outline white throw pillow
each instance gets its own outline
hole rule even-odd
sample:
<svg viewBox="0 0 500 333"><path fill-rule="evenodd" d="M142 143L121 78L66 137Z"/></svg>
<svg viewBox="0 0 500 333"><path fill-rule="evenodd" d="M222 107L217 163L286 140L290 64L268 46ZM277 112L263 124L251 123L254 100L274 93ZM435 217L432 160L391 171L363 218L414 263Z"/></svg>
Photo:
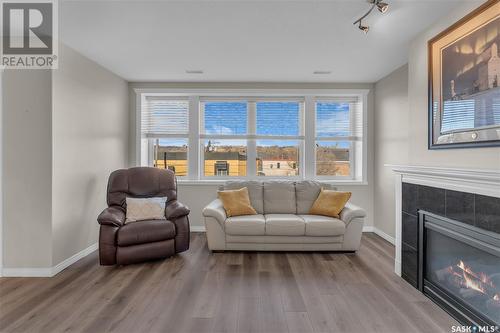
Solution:
<svg viewBox="0 0 500 333"><path fill-rule="evenodd" d="M127 207L126 214L126 219L125 224L132 222L147 220L165 220L165 208L167 197L138 198L133 198L127 197L126 200Z"/></svg>

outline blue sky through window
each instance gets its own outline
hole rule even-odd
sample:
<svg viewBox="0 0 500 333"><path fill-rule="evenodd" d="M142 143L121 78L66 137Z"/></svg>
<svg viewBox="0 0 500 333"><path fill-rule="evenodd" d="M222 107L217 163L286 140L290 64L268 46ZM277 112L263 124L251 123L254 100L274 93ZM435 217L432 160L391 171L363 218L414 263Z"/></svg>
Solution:
<svg viewBox="0 0 500 333"><path fill-rule="evenodd" d="M206 102L204 105L204 113L205 133L215 135L243 135L247 134L247 102Z"/></svg>
<svg viewBox="0 0 500 333"><path fill-rule="evenodd" d="M299 136L299 128L300 106L299 102L258 102L256 105L256 129L257 135L272 135L295 136Z"/></svg>
<svg viewBox="0 0 500 333"><path fill-rule="evenodd" d="M348 103L326 102L318 102L316 105L316 137L350 136L350 124L349 105Z"/></svg>

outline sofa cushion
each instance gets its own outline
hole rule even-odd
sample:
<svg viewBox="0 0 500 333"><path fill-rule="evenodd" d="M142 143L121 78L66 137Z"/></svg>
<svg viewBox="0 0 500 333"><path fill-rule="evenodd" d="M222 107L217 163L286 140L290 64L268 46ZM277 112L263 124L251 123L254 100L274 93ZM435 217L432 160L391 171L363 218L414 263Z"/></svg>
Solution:
<svg viewBox="0 0 500 333"><path fill-rule="evenodd" d="M322 189L318 197L311 208L309 212L310 215L319 215L328 216L336 218L339 218L341 212L347 203L351 196L351 192L344 192L334 191Z"/></svg>
<svg viewBox="0 0 500 333"><path fill-rule="evenodd" d="M175 226L172 222L165 220L145 220L147 221L132 222L127 224L120 228L117 234L117 242L118 246L127 246L147 243L161 241L171 239L175 237Z"/></svg>
<svg viewBox="0 0 500 333"><path fill-rule="evenodd" d="M251 204L258 214L264 214L263 201L263 186L262 182L258 181L227 181L222 187L221 185L221 190L234 190L243 188L247 187Z"/></svg>
<svg viewBox="0 0 500 333"><path fill-rule="evenodd" d="M264 183L264 214L296 214L296 204L295 183L292 181L268 181Z"/></svg>
<svg viewBox="0 0 500 333"><path fill-rule="evenodd" d="M344 235L346 227L344 222L336 218L329 217L325 216L315 215L299 215L305 222L305 236L335 236Z"/></svg>
<svg viewBox="0 0 500 333"><path fill-rule="evenodd" d="M297 181L296 186L297 213L298 214L308 214L313 204L319 195L322 188L329 190L336 190L336 188L330 184L313 181Z"/></svg>
<svg viewBox="0 0 500 333"><path fill-rule="evenodd" d="M248 188L244 187L244 188L236 190L228 190L218 191L218 195L223 204L227 216L229 217L245 215L256 215L257 213L251 205L248 192Z"/></svg>
<svg viewBox="0 0 500 333"><path fill-rule="evenodd" d="M259 214L260 215L249 215L230 217L226 219L225 224L225 233L233 235L265 235L265 220L264 216Z"/></svg>
<svg viewBox="0 0 500 333"><path fill-rule="evenodd" d="M322 188L322 184L316 181L300 181L296 183L296 190L297 210L297 214L308 214L310 209L317 198Z"/></svg>
<svg viewBox="0 0 500 333"><path fill-rule="evenodd" d="M299 216L294 214L265 214L265 221L266 222L265 229L265 235L290 236L303 236L305 233L305 223L303 219Z"/></svg>

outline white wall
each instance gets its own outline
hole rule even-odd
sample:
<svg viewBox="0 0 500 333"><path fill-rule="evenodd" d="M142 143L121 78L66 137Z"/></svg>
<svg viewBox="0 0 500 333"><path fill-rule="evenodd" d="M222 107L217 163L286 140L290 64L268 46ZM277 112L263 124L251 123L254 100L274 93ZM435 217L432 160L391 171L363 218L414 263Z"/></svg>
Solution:
<svg viewBox="0 0 500 333"><path fill-rule="evenodd" d="M394 175L391 169L383 165L388 164L408 164L410 153L408 149L409 144L409 125L408 84L408 67L406 64L375 84L375 90L374 145L374 205L375 209L374 222L376 228L393 237L395 236L394 223L395 200L394 195Z"/></svg>
<svg viewBox="0 0 500 333"><path fill-rule="evenodd" d="M500 169L500 147L490 148L460 149L428 150L428 107L427 42L439 33L479 6L483 1L467 1L416 37L412 42L410 46L408 70L408 94L406 99L405 92L406 86L405 82L406 69L402 67L375 84L375 133L375 176L376 180L374 192L376 220L374 226L394 236L395 221L394 212L394 185L390 170L382 166L387 163L448 167L457 168Z"/></svg>
<svg viewBox="0 0 500 333"><path fill-rule="evenodd" d="M52 147L51 111L52 105L51 72L47 70L6 70L3 75L2 90L3 109L2 130L2 152L3 168L2 172L3 188L3 264L5 268L35 268L50 267L52 263L51 252L51 211Z"/></svg>
<svg viewBox="0 0 500 333"><path fill-rule="evenodd" d="M114 170L126 167L128 163L128 87L126 81L117 76L71 49L63 45L60 48L59 69L53 72L53 168L52 191L53 264L57 264L98 241L98 225L95 219L106 205L106 187L109 175Z"/></svg>
<svg viewBox="0 0 500 333"><path fill-rule="evenodd" d="M368 185L336 186L341 190L350 191L353 193L351 202L366 209L367 213L367 217L365 221L365 226L373 226L373 149L373 84L334 83L324 84L273 83L129 83L130 127L130 149L129 154L131 166L136 165L135 157L136 157L135 145L136 139L136 95L134 89L170 89L174 88L179 89L304 89L305 92L308 89L369 89L368 102L368 172L367 177ZM190 207L191 211L190 218L190 222L194 229L204 226L203 218L201 212L204 206L216 197L217 185L208 185L204 184L192 185L179 184L179 200Z"/></svg>

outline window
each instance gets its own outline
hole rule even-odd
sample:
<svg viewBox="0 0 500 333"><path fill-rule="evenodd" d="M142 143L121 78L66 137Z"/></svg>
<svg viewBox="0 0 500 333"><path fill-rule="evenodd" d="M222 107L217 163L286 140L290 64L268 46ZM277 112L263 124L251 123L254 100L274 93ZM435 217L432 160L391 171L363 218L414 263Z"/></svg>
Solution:
<svg viewBox="0 0 500 333"><path fill-rule="evenodd" d="M203 99L200 104L202 116L201 135L203 152L202 173L204 177L244 177L248 175L259 176L286 177L299 176L299 153L303 138L299 134L301 130L302 100L274 100L263 98L252 99L245 100L223 100Z"/></svg>
<svg viewBox="0 0 500 333"><path fill-rule="evenodd" d="M218 176L225 176L242 177L246 176L247 172L246 168L247 164L247 145L245 140L219 140L204 140L203 149L203 172L205 177Z"/></svg>
<svg viewBox="0 0 500 333"><path fill-rule="evenodd" d="M175 172L177 176L187 176L187 172L188 166L187 162L188 144L188 140L183 138L181 139L158 139L154 140L154 152L153 167L169 169Z"/></svg>
<svg viewBox="0 0 500 333"><path fill-rule="evenodd" d="M315 122L316 126L315 159L315 174L319 177L331 177L354 178L356 173L355 164L355 150L362 150L362 120L361 103L357 97L335 97L337 98L319 99L315 102L316 117Z"/></svg>
<svg viewBox="0 0 500 333"><path fill-rule="evenodd" d="M286 177L295 177L300 175L299 165L300 165L299 153L302 149L304 139L301 135L303 104L302 100L288 101L256 101L256 136L259 140L256 141L257 176Z"/></svg>
<svg viewBox="0 0 500 333"><path fill-rule="evenodd" d="M248 107L247 102L237 100L229 101L205 100L201 102L202 118L202 145L203 149L202 170L204 177L245 177L247 174L247 147Z"/></svg>
<svg viewBox="0 0 500 333"><path fill-rule="evenodd" d="M157 96L146 96L143 100L143 107L141 117L141 138L143 142L142 147L145 147L149 151L148 164L155 167L169 169L175 172L177 176L188 176L188 168L187 158L188 150L189 116L189 103L187 99L175 99Z"/></svg>
<svg viewBox="0 0 500 333"><path fill-rule="evenodd" d="M192 180L237 178L258 179L263 177L300 179L309 178L332 180L362 181L364 172L364 129L363 104L366 99L364 92L345 96L336 95L306 96L284 94L280 97L272 96L240 96L209 93L207 97L188 93L181 97L168 93L141 93L141 141L137 143L142 165L171 169L179 176Z"/></svg>

